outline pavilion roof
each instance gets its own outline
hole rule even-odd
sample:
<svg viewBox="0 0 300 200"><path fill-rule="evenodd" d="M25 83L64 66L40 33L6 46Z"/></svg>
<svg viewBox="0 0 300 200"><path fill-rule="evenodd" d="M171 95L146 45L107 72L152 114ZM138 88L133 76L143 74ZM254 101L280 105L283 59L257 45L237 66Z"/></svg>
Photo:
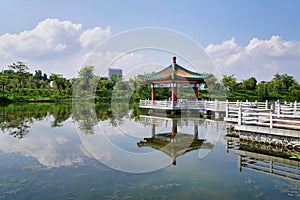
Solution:
<svg viewBox="0 0 300 200"><path fill-rule="evenodd" d="M215 146L209 142L205 142L205 140L195 138L195 136L182 133L177 133L175 137L176 137L177 142L171 142L172 137L172 133L162 133L164 134L159 134L154 136L151 138L144 138L145 141L141 141L137 143L139 147L143 146L147 146L161 151L171 157L176 158L190 151L198 149L211 149Z"/></svg>
<svg viewBox="0 0 300 200"><path fill-rule="evenodd" d="M176 57L173 57L173 63L167 67L158 72L150 73L152 74L139 75L138 77L147 81L153 82L151 81L168 80L180 80L185 79L188 81L202 81L205 79L211 78L213 75L213 74L193 72L177 64L176 63Z"/></svg>

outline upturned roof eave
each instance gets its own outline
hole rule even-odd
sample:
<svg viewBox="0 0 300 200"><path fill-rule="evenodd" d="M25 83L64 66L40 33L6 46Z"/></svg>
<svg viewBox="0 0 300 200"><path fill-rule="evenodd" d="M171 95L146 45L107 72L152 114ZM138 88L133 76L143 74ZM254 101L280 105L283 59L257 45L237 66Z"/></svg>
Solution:
<svg viewBox="0 0 300 200"><path fill-rule="evenodd" d="M182 76L175 74L173 79L171 75L170 75L158 77L144 77L143 79L147 81L148 83L155 82L161 82L159 81L168 82L174 82L178 81L183 82L181 81L186 80L186 82L192 82L190 81L197 82L203 82L203 81L212 77L212 75L208 74L200 77L190 76Z"/></svg>

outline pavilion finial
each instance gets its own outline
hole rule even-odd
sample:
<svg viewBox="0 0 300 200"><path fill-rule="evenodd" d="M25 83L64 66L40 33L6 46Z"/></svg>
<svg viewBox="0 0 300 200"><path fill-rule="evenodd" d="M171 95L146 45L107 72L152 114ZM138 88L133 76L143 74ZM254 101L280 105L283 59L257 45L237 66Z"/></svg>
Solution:
<svg viewBox="0 0 300 200"><path fill-rule="evenodd" d="M176 64L176 56L174 56L172 57L173 61L173 64Z"/></svg>

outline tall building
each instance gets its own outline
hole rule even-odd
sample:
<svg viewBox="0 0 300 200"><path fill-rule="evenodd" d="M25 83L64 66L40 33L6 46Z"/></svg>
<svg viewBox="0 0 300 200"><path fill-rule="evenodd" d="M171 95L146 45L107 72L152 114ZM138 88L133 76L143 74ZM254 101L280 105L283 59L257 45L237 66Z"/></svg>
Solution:
<svg viewBox="0 0 300 200"><path fill-rule="evenodd" d="M113 68L109 68L108 74L109 78L114 74L118 74L122 75L122 69Z"/></svg>

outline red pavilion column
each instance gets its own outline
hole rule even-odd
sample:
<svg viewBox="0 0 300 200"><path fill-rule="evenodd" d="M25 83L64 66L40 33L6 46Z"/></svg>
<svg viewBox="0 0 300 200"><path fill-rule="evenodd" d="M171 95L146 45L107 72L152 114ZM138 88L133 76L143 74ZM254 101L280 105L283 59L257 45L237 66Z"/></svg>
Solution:
<svg viewBox="0 0 300 200"><path fill-rule="evenodd" d="M172 125L172 138L174 138L176 136L177 132L177 120L173 120Z"/></svg>
<svg viewBox="0 0 300 200"><path fill-rule="evenodd" d="M155 124L156 123L152 122L152 136L156 135L155 134Z"/></svg>
<svg viewBox="0 0 300 200"><path fill-rule="evenodd" d="M176 101L177 103L177 88L176 83L171 83L172 85L172 102L174 106Z"/></svg>
<svg viewBox="0 0 300 200"><path fill-rule="evenodd" d="M198 129L198 121L195 120L194 123L194 134L195 138L199 139L198 138L198 132L199 134Z"/></svg>
<svg viewBox="0 0 300 200"><path fill-rule="evenodd" d="M197 86L193 88L194 90L194 100L197 101L198 99L198 87Z"/></svg>
<svg viewBox="0 0 300 200"><path fill-rule="evenodd" d="M151 84L151 91L152 95L151 93L152 101L153 103L155 100L155 89L154 84Z"/></svg>

